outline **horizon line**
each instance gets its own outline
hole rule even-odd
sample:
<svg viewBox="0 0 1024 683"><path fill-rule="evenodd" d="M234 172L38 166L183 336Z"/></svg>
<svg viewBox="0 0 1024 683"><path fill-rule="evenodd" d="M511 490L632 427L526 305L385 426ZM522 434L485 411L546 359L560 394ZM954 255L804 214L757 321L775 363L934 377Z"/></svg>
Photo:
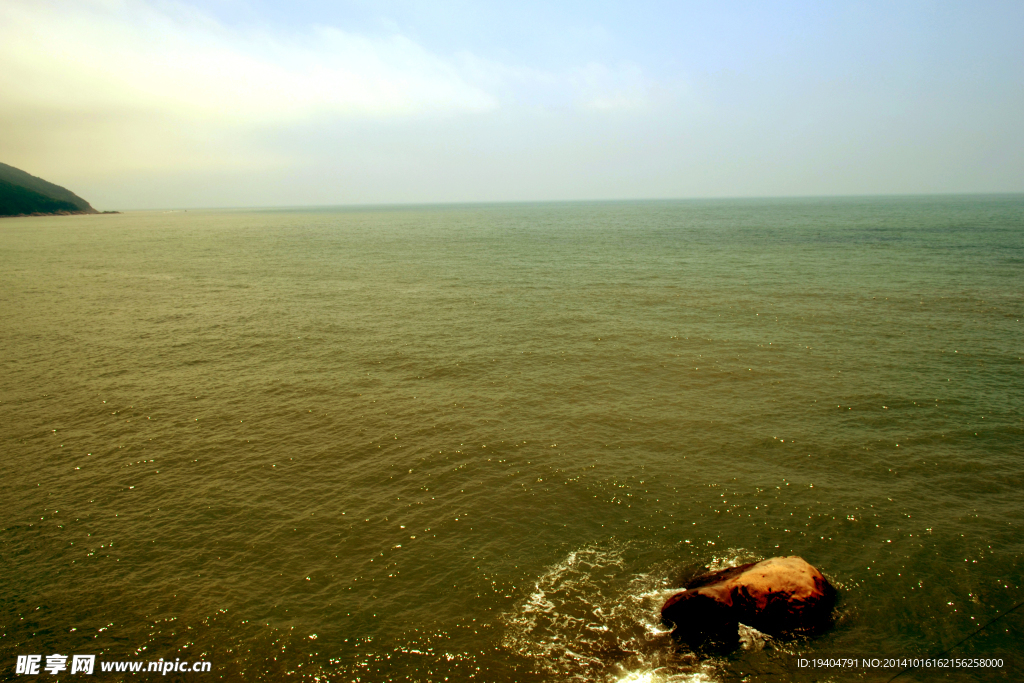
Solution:
<svg viewBox="0 0 1024 683"><path fill-rule="evenodd" d="M765 200L811 200L925 198L1024 196L1024 190L1013 191L959 192L868 194L775 195L743 195L721 196L625 198L600 199L596 198L581 199L437 201L318 204L278 204L274 205L172 206L129 209L119 209L120 213L158 211L172 212L197 211L234 211L253 210L257 211L315 209L361 209L431 207L567 204L602 204L644 202L752 201Z"/></svg>

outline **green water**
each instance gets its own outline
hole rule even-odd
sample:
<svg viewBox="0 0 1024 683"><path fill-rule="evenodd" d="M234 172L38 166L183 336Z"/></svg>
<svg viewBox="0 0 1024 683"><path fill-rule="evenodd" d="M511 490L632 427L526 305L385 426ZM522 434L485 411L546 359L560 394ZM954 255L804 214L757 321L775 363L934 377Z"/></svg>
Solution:
<svg viewBox="0 0 1024 683"><path fill-rule="evenodd" d="M662 202L159 213L14 219L0 221L0 479L4 483L0 545L0 666L13 679L17 654L98 654L100 660L201 659L213 663L211 673L162 675L161 680L300 681L637 681L886 680L898 671L812 671L796 667L799 657L918 657L940 652L1024 597L1024 334L1024 196ZM812 641L772 642L749 634L747 646L726 654L698 654L676 647L656 619L661 601L688 573L792 553L818 566L841 590L835 627ZM1007 658L1003 669L906 674L901 680L1013 680L1024 616L1019 610L953 651L956 656ZM96 680L145 680L157 675L99 673Z"/></svg>

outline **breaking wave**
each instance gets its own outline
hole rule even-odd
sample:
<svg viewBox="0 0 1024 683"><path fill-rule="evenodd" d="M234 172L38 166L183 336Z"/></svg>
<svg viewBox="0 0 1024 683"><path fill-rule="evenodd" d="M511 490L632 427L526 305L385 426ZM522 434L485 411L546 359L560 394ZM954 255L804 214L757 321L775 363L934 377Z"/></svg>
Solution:
<svg viewBox="0 0 1024 683"><path fill-rule="evenodd" d="M502 645L533 661L538 671L560 680L629 683L709 683L720 680L721 659L699 655L677 645L660 619L660 608L665 599L678 590L681 582L677 563L663 561L652 566L639 559L635 545L609 542L589 545L573 551L543 572L525 598L501 618L507 629ZM692 568L693 573L736 565L756 559L744 550L730 550ZM751 628L740 631L743 649L761 650L769 638Z"/></svg>

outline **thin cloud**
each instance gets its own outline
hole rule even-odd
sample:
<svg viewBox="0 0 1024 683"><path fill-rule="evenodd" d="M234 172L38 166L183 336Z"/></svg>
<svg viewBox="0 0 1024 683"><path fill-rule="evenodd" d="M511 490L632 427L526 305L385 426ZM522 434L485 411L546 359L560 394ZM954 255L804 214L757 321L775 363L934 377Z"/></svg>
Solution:
<svg viewBox="0 0 1024 683"><path fill-rule="evenodd" d="M161 9L141 2L52 4L14 1L0 6L0 59L4 101L22 106L151 111L235 125L260 125L327 113L339 116L383 117L488 111L498 103L486 92L466 83L452 66L404 37L370 38L327 27L314 27L300 35L273 35L264 30L229 28L183 4Z"/></svg>
<svg viewBox="0 0 1024 683"><path fill-rule="evenodd" d="M451 121L526 106L559 109L634 109L646 105L649 84L635 64L611 68L595 63L553 72L481 59L464 50L449 57L435 54L400 33L371 37L320 24L288 31L267 25L226 25L189 4L133 0L85 0L73 3L10 0L0 6L0 141L10 163L27 158L39 173L58 167L68 172L93 174L169 170L263 170L301 164L305 150L270 149L260 141L287 130L345 122L391 126L415 119L433 120L450 131Z"/></svg>

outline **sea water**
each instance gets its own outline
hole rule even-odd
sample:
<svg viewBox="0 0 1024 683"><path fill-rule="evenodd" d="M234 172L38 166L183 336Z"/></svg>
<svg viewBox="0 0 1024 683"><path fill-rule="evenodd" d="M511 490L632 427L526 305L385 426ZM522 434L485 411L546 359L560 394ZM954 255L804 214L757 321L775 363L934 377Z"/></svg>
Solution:
<svg viewBox="0 0 1024 683"><path fill-rule="evenodd" d="M535 204L163 212L0 221L1 665L12 678L18 655L95 654L98 661L205 661L212 671L161 676L186 681L649 681L884 680L900 669L811 670L800 659L925 657L956 645L948 657L1003 657L1004 668L906 673L907 679L1009 680L1024 628L1024 612L1011 613L965 643L959 641L1024 598L1024 334L1024 196L985 196ZM840 589L835 625L820 637L784 642L747 630L734 652L695 652L675 643L657 616L662 600L695 573L778 555L800 555L820 569ZM99 671L97 681L146 678Z"/></svg>

